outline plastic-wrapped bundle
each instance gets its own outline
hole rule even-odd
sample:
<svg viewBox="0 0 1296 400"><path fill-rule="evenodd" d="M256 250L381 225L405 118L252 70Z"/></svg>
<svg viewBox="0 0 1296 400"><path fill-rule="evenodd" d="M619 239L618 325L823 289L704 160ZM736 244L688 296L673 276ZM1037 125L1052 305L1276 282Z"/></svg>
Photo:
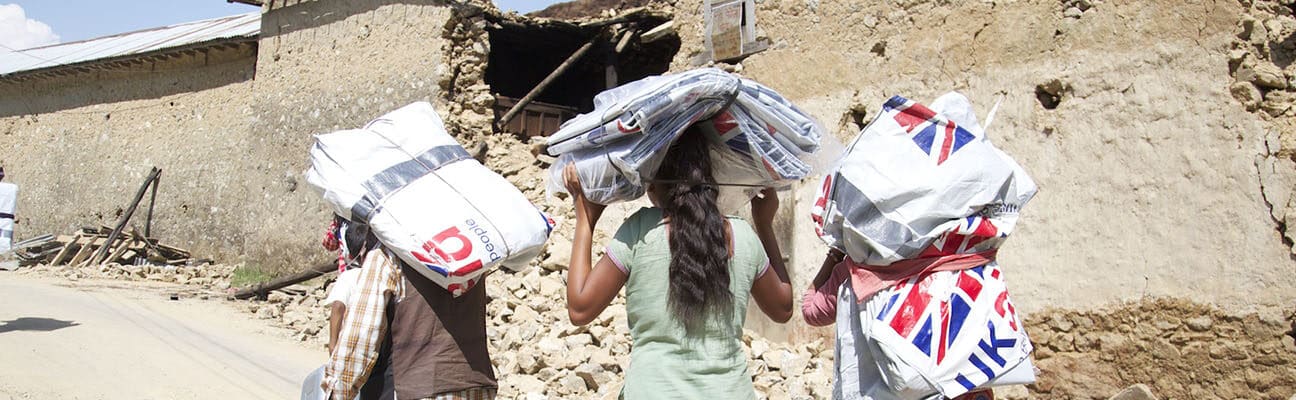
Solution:
<svg viewBox="0 0 1296 400"><path fill-rule="evenodd" d="M902 260L930 260L968 254L988 254L989 261L975 268L918 274L860 299L864 304L858 321L883 379L894 393L940 394L950 399L977 387L1031 383L1035 379L1029 356L1033 348L1004 285L1004 273L992 255L1014 229L1021 208L1036 194L1036 184L1014 160L990 144L967 99L956 92L941 96L931 108L894 96L849 147L836 170L827 176L811 213L821 236L830 246L846 251L852 262L882 270Z"/></svg>
<svg viewBox="0 0 1296 400"><path fill-rule="evenodd" d="M602 92L594 98L595 110L570 120L549 138L549 153L561 157L551 168L550 191L565 192L560 173L567 164L575 163L588 199L601 204L632 200L644 194L647 181L653 176L670 145L690 126L698 123L713 138L712 156L718 158L714 174L717 182L759 186L776 186L808 176L833 157L819 152L824 130L812 118L768 87L712 68L667 75L650 77Z"/></svg>
<svg viewBox="0 0 1296 400"><path fill-rule="evenodd" d="M387 247L418 271L457 296L476 284L485 271L498 265L520 270L539 254L552 227L552 221L530 202L516 187L472 158L446 131L440 118L429 103L418 102L388 113L366 125L363 129L341 131L318 136L310 153L312 167L305 173L308 182L323 194L336 213L350 220L368 223L374 235Z"/></svg>
<svg viewBox="0 0 1296 400"><path fill-rule="evenodd" d="M886 101L881 111L847 149L836 170L826 176L812 212L821 236L830 246L843 250L856 262L871 265L888 265L896 261L920 257L940 238L939 247L959 253L980 251L997 247L1014 229L1019 209L1033 197L1037 189L1035 183L1013 159L995 147L985 136L967 99L959 93L950 93L941 97L929 108L898 96ZM961 241L944 240L949 232L975 238Z"/></svg>

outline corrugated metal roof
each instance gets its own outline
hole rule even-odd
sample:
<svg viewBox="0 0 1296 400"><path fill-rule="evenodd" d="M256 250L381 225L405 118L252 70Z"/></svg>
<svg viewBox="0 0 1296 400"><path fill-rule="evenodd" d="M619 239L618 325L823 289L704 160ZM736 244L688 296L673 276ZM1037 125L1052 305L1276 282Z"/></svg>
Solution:
<svg viewBox="0 0 1296 400"><path fill-rule="evenodd" d="M74 42L46 46L12 52L0 53L0 76L29 71L151 52L216 40L245 37L254 37L260 33L260 12L244 14L185 23Z"/></svg>

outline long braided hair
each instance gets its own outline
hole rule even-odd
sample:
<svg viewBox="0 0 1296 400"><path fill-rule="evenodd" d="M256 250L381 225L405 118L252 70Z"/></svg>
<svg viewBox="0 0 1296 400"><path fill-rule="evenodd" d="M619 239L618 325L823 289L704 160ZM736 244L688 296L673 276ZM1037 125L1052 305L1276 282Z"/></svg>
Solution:
<svg viewBox="0 0 1296 400"><path fill-rule="evenodd" d="M670 220L669 246L671 255L668 306L689 334L700 332L708 317L716 315L726 316L732 313L733 296L729 289L730 282L728 241L726 234L726 220L717 205L718 190L713 179L709 143L703 131L695 127L689 127L668 151L654 178L658 183L658 204Z"/></svg>

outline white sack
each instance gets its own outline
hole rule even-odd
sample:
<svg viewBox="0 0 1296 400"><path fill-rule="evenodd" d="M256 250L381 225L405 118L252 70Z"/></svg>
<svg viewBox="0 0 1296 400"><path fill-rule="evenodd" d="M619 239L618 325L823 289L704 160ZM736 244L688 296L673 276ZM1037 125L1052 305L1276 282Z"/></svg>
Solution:
<svg viewBox="0 0 1296 400"><path fill-rule="evenodd" d="M440 118L429 103L417 102L379 117L361 129L341 131L317 136L311 152L311 168L306 171L306 180L323 194L336 213L350 220L368 223L374 235L388 248L429 279L458 295L475 285L486 270L498 265L518 270L539 254L552 227L552 221L505 179L477 162L447 133Z"/></svg>

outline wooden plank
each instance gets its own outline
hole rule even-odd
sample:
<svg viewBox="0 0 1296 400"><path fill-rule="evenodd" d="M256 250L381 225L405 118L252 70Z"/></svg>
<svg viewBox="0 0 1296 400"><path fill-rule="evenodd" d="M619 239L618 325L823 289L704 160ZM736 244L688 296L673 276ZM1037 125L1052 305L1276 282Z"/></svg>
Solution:
<svg viewBox="0 0 1296 400"><path fill-rule="evenodd" d="M90 256L90 255L95 247L94 243L102 239L96 239L82 244L80 249L72 259L68 261L67 265L77 265Z"/></svg>
<svg viewBox="0 0 1296 400"><path fill-rule="evenodd" d="M165 253L170 253L173 255L169 258L191 258L191 253L187 250L158 243L157 247Z"/></svg>
<svg viewBox="0 0 1296 400"><path fill-rule="evenodd" d="M133 199L117 224L109 235L107 243L110 245L106 246L100 248L91 259L96 263L101 262L108 254L109 246L116 242L116 240L129 221L142 199L147 190L150 186L155 185L162 171L160 168L153 167L143 183L137 191Z"/></svg>
<svg viewBox="0 0 1296 400"><path fill-rule="evenodd" d="M120 245L118 245L106 259L101 262L101 264L106 264L117 261L129 248L134 241L135 240L122 240Z"/></svg>
<svg viewBox="0 0 1296 400"><path fill-rule="evenodd" d="M672 21L668 21L657 26L640 35L640 43L650 43L661 39L675 32L674 28L673 19Z"/></svg>
<svg viewBox="0 0 1296 400"><path fill-rule="evenodd" d="M52 265L58 265L71 253L73 248L79 248L80 242L85 238L81 233L77 233L72 240L67 243L64 247L54 258L50 263Z"/></svg>
<svg viewBox="0 0 1296 400"><path fill-rule="evenodd" d="M615 52L618 54L622 53L628 46L634 36L638 33L637 30L632 29L630 30L624 31L622 35L615 48Z"/></svg>

